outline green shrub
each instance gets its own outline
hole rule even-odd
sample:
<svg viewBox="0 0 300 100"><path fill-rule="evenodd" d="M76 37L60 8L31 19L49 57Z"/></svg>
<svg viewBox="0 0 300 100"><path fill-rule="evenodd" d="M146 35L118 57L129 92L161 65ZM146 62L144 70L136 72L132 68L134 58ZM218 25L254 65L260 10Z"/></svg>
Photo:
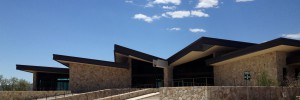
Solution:
<svg viewBox="0 0 300 100"><path fill-rule="evenodd" d="M270 79L266 71L262 71L262 73L258 76L257 80L258 78L257 82L259 83L256 83L260 86L276 86L277 84L277 82L272 80L273 79Z"/></svg>

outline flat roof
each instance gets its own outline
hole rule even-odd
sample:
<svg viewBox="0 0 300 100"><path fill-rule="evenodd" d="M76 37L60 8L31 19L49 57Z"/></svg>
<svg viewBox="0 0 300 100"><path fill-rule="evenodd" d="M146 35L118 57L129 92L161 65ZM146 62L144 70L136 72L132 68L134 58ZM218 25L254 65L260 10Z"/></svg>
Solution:
<svg viewBox="0 0 300 100"><path fill-rule="evenodd" d="M239 50L226 54L225 55L214 58L207 60L207 64L212 64L216 63L230 59L241 56L252 53L267 49L278 46L283 45L296 47L300 47L300 41L298 40L289 39L285 38L278 38L267 42L252 46L248 47L244 49Z"/></svg>
<svg viewBox="0 0 300 100"><path fill-rule="evenodd" d="M124 64L112 62L100 60L98 60L86 58L75 57L62 55L54 54L53 53L53 58L54 60L59 62L69 67L69 63L71 62L82 63L87 64L98 65L110 67L123 68L128 68L128 64Z"/></svg>
<svg viewBox="0 0 300 100"><path fill-rule="evenodd" d="M194 51L203 51L207 50L215 45L227 47L240 48L244 48L255 45L257 44L253 43L244 42L229 40L221 39L206 37L202 37L200 38L189 45L173 55L172 56L168 58L169 64L173 63L174 62L184 56L188 54L189 52ZM207 46L202 46L205 45Z"/></svg>
<svg viewBox="0 0 300 100"><path fill-rule="evenodd" d="M33 73L36 72L51 73L66 74L70 73L69 72L69 69L67 68L63 68L51 67L41 66L25 65L21 65L17 64L16 67L17 70L20 70Z"/></svg>

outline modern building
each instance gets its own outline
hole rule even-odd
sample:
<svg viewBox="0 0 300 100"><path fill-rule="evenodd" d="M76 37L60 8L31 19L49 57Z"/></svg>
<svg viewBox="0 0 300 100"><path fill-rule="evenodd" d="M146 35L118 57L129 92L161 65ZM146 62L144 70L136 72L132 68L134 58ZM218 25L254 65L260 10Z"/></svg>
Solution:
<svg viewBox="0 0 300 100"><path fill-rule="evenodd" d="M18 65L17 64L16 69L33 73L33 80L34 90L61 90L68 89L74 92L83 92L111 88L149 87L174 86L199 86L204 85L227 86L243 86L247 85L256 86L260 77L264 73L268 79L282 85L287 76L297 77L300 70L300 41L291 39L281 38L276 39L259 44L250 43L230 40L202 37L181 50L167 59L161 58L125 47L118 45L114 45L114 53L115 61L113 62L92 59L53 54L53 59L58 62L66 66L68 68L60 68L40 66ZM249 81L244 79L245 73L249 74Z"/></svg>

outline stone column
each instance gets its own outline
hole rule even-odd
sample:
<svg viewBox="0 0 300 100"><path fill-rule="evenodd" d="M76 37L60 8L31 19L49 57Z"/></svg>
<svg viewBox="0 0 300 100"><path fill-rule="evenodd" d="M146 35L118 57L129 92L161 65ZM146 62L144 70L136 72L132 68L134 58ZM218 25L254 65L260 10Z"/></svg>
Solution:
<svg viewBox="0 0 300 100"><path fill-rule="evenodd" d="M277 72L277 82L278 80L279 84L283 84L283 68L287 68L286 62L287 54L284 52L276 52L276 58Z"/></svg>
<svg viewBox="0 0 300 100"><path fill-rule="evenodd" d="M172 87L173 85L173 67L169 66L165 68L164 69L164 87Z"/></svg>

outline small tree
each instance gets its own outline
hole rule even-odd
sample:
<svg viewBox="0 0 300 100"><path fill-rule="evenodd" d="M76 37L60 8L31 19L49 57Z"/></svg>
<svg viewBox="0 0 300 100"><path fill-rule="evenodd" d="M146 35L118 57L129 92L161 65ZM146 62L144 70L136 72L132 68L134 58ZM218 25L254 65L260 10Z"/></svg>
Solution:
<svg viewBox="0 0 300 100"><path fill-rule="evenodd" d="M9 90L11 90L11 86L10 85L9 86L10 82L8 79L4 78L5 79L2 79L1 83L1 87L4 91Z"/></svg>
<svg viewBox="0 0 300 100"><path fill-rule="evenodd" d="M19 79L17 83L16 84L15 90L18 91L22 91L29 90L30 86L30 83L23 79Z"/></svg>
<svg viewBox="0 0 300 100"><path fill-rule="evenodd" d="M11 90L14 91L16 90L18 81L19 81L19 79L15 77L11 77L13 78L9 79L10 83L9 81L10 84L8 85L11 86Z"/></svg>
<svg viewBox="0 0 300 100"><path fill-rule="evenodd" d="M0 90L5 91L23 91L30 90L31 84L27 81L23 79L19 79L15 77L13 77L9 79L5 78L1 75L0 76Z"/></svg>
<svg viewBox="0 0 300 100"><path fill-rule="evenodd" d="M3 76L1 74L0 76L0 91L3 90L2 87Z"/></svg>
<svg viewBox="0 0 300 100"><path fill-rule="evenodd" d="M274 81L271 80L273 79L270 79L266 71L262 71L262 72L259 76L257 81L259 86L269 86L276 85L276 82Z"/></svg>

